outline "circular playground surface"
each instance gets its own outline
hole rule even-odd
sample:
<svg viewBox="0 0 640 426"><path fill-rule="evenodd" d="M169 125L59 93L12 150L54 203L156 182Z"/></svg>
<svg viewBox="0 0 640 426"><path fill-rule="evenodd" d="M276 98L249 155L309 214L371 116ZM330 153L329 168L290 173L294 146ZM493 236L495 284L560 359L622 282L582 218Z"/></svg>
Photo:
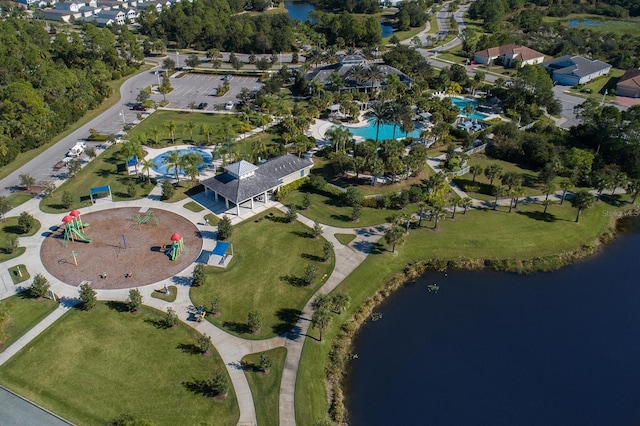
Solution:
<svg viewBox="0 0 640 426"><path fill-rule="evenodd" d="M83 235L91 239L90 243L79 241L70 241L64 246L64 229L62 225L45 239L41 247L41 259L48 272L65 283L78 287L83 281L90 281L93 288L100 289L118 289L142 286L158 282L176 275L195 261L202 249L202 238L196 226L184 217L165 210L151 209L158 220L158 225L153 219L138 227L136 217L144 217L147 213L137 208L116 208L80 215L81 222L90 225L80 230ZM176 233L181 234L186 250L172 261L167 251L170 250L171 238ZM72 251L76 252L77 266L75 265Z"/></svg>

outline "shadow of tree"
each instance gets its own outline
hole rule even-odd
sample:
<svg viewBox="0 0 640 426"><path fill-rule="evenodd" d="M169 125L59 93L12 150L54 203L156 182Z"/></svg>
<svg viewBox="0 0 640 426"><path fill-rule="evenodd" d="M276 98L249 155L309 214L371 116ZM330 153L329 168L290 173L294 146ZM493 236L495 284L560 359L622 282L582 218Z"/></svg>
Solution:
<svg viewBox="0 0 640 426"><path fill-rule="evenodd" d="M159 329L167 329L171 327L166 323L167 322L163 319L157 318L148 318L144 319L144 322L150 324L156 328Z"/></svg>
<svg viewBox="0 0 640 426"><path fill-rule="evenodd" d="M129 312L129 308L127 303L119 301L108 301L106 304L108 308L117 312Z"/></svg>
<svg viewBox="0 0 640 426"><path fill-rule="evenodd" d="M306 238L313 239L314 237L314 235L313 234L309 232L297 231L292 231L291 233L297 236L302 238Z"/></svg>
<svg viewBox="0 0 640 426"><path fill-rule="evenodd" d="M288 223L287 219L284 217L282 216L270 215L266 217L267 219L277 223Z"/></svg>
<svg viewBox="0 0 640 426"><path fill-rule="evenodd" d="M250 331L248 324L235 322L236 321L226 321L223 323L223 327L233 332L240 334L249 333Z"/></svg>
<svg viewBox="0 0 640 426"><path fill-rule="evenodd" d="M203 352L200 347L194 344L188 343L179 343L176 348L181 350L182 352L195 355L203 354Z"/></svg>
<svg viewBox="0 0 640 426"><path fill-rule="evenodd" d="M345 222L350 222L351 220L351 218L347 215L342 215L332 214L330 217L335 220Z"/></svg>
<svg viewBox="0 0 640 426"><path fill-rule="evenodd" d="M559 219L554 215L550 213L546 213L546 214L541 211L535 211L527 212L517 211L516 213L530 218L532 219L549 223L557 222Z"/></svg>
<svg viewBox="0 0 640 426"><path fill-rule="evenodd" d="M304 259L316 262L323 262L323 258L319 256L307 253L302 253L301 256Z"/></svg>
<svg viewBox="0 0 640 426"><path fill-rule="evenodd" d="M297 287L301 287L305 286L305 282L302 278L290 275L285 275L280 277L281 280L289 284L290 285Z"/></svg>
<svg viewBox="0 0 640 426"><path fill-rule="evenodd" d="M192 282L192 278L190 277L179 276L175 276L171 278L171 282L177 285L185 286L189 286Z"/></svg>
<svg viewBox="0 0 640 426"><path fill-rule="evenodd" d="M181 384L189 391L197 395L201 395L207 397L216 397L217 393L213 388L212 383L208 380L197 379L193 379L190 381L186 381Z"/></svg>
<svg viewBox="0 0 640 426"><path fill-rule="evenodd" d="M602 194L600 198L602 201L606 203L614 206L619 207L625 204L627 204L622 200L622 196L619 194L609 195L611 194Z"/></svg>
<svg viewBox="0 0 640 426"><path fill-rule="evenodd" d="M299 318L302 313L300 310L292 308L282 308L276 312L277 318L282 322L273 326L273 331L278 335L283 335L287 333L296 328L296 324Z"/></svg>

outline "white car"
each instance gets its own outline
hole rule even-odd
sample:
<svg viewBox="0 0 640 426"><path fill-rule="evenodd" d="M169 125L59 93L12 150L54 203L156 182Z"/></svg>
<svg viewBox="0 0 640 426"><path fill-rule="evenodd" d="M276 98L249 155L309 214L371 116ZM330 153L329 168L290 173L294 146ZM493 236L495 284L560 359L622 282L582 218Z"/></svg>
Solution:
<svg viewBox="0 0 640 426"><path fill-rule="evenodd" d="M226 109L224 110L231 110L233 109L235 105L234 102L230 101L226 103L224 108Z"/></svg>

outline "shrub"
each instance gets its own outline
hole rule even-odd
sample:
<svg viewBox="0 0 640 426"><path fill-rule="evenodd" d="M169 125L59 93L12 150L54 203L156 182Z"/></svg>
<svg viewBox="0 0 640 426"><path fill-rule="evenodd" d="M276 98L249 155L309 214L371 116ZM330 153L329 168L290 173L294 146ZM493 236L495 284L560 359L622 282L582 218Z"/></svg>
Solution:
<svg viewBox="0 0 640 426"><path fill-rule="evenodd" d="M206 279L206 277L205 268L203 264L197 264L194 269L192 276L192 281L191 283L192 287L198 287L204 284Z"/></svg>
<svg viewBox="0 0 640 426"><path fill-rule="evenodd" d="M253 310L248 313L248 329L249 333L253 334L257 334L259 333L262 326L262 321L260 313L257 311Z"/></svg>
<svg viewBox="0 0 640 426"><path fill-rule="evenodd" d="M271 359L268 355L264 353L260 355L260 366L259 364L260 369L265 373L263 374L270 374L272 363Z"/></svg>
<svg viewBox="0 0 640 426"><path fill-rule="evenodd" d="M61 197L61 203L63 207L67 209L70 208L74 200L73 197L70 192L66 191L64 191Z"/></svg>
<svg viewBox="0 0 640 426"><path fill-rule="evenodd" d="M310 286L314 284L318 276L318 269L316 265L309 265L305 268L302 279L304 283L306 286Z"/></svg>
<svg viewBox="0 0 640 426"><path fill-rule="evenodd" d="M134 288L129 291L128 306L130 312L137 312L142 304L143 299L141 294L139 290Z"/></svg>
<svg viewBox="0 0 640 426"><path fill-rule="evenodd" d="M220 298L217 293L213 293L211 296L210 311L213 315L216 315L220 313L220 304L221 306Z"/></svg>
<svg viewBox="0 0 640 426"><path fill-rule="evenodd" d="M211 388L212 390L218 398L222 399L227 397L229 390L229 382L226 375L222 372L218 372L214 377L211 382Z"/></svg>
<svg viewBox="0 0 640 426"><path fill-rule="evenodd" d="M306 193L303 194L302 203L302 207L305 211L306 210L310 207L312 203L310 194Z"/></svg>
<svg viewBox="0 0 640 426"><path fill-rule="evenodd" d="M41 274L37 274L34 278L32 285L29 290L30 295L35 298L41 298L46 296L50 288L50 285L47 279Z"/></svg>
<svg viewBox="0 0 640 426"><path fill-rule="evenodd" d="M91 288L88 283L82 283L79 288L79 297L82 303L83 310L90 310L94 308L97 303L97 299L95 290Z"/></svg>
<svg viewBox="0 0 640 426"><path fill-rule="evenodd" d="M169 180L164 180L162 186L162 197L161 195L162 200L167 200L171 198L174 194L175 193L175 189L173 185Z"/></svg>
<svg viewBox="0 0 640 426"><path fill-rule="evenodd" d="M129 180L126 187L127 195L129 198L133 198L136 196L137 192L137 188L135 184L132 180Z"/></svg>
<svg viewBox="0 0 640 426"><path fill-rule="evenodd" d="M175 310L169 307L166 312L163 320L165 328L174 328L178 323L179 319Z"/></svg>
<svg viewBox="0 0 640 426"><path fill-rule="evenodd" d="M206 334L205 334L198 336L198 342L197 344L202 354L206 354L210 353L210 352L212 345L211 337Z"/></svg>
<svg viewBox="0 0 640 426"><path fill-rule="evenodd" d="M233 230L231 220L228 216L224 215L218 224L217 240L225 240L231 237Z"/></svg>
<svg viewBox="0 0 640 426"><path fill-rule="evenodd" d="M355 222L359 221L362 215L362 209L361 205L357 204L355 205L354 205L352 209L351 220Z"/></svg>
<svg viewBox="0 0 640 426"><path fill-rule="evenodd" d="M20 229L22 233L28 233L34 227L35 223L35 219L32 215L27 212L22 212L19 217L18 222L18 226Z"/></svg>
<svg viewBox="0 0 640 426"><path fill-rule="evenodd" d="M290 205L286 214L286 219L288 223L292 223L297 220L297 209L295 205Z"/></svg>
<svg viewBox="0 0 640 426"><path fill-rule="evenodd" d="M18 248L19 244L17 235L13 234L9 234L6 236L5 243L6 241L5 251L6 253L11 254Z"/></svg>
<svg viewBox="0 0 640 426"><path fill-rule="evenodd" d="M331 242L327 241L323 244L323 261L326 262L330 259L332 251L333 251L333 246Z"/></svg>
<svg viewBox="0 0 640 426"><path fill-rule="evenodd" d="M380 197L371 197L367 198L364 198L362 203L362 207L373 208L378 208L379 204L379 198L382 198Z"/></svg>
<svg viewBox="0 0 640 426"><path fill-rule="evenodd" d="M348 206L362 205L364 197L361 191L354 187L349 187L342 196L343 203Z"/></svg>

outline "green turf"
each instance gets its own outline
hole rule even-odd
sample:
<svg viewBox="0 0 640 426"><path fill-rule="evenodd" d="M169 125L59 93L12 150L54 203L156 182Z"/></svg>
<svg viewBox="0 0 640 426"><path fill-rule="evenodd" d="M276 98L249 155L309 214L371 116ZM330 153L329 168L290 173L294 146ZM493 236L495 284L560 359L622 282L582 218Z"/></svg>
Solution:
<svg viewBox="0 0 640 426"><path fill-rule="evenodd" d="M107 424L126 412L136 417L148 419L158 425L191 425L200 423L235 426L240 415L233 388L224 402L205 395L206 388L201 381L208 380L217 372L227 372L215 349L211 357L202 356L196 348L198 332L181 323L175 329L162 329L158 325L164 313L148 307L142 307L140 312L134 315L126 311L126 305L118 302L101 303L91 312L72 310L34 340L17 355L0 368L0 383L12 390L77 424Z"/></svg>
<svg viewBox="0 0 640 426"><path fill-rule="evenodd" d="M200 129L202 124L206 124L213 129L213 133L210 137L211 144L216 143L223 142L223 136L221 132L223 127L223 123L229 123L235 132L234 136L241 132L241 122L235 115L223 114L214 114L198 112L168 111L156 111L130 131L128 135L131 140L135 140L140 135L144 135L145 139L149 139L149 144L155 147L159 147L172 145L170 134L166 126L171 121L175 122L176 126L174 137L176 145L183 144L208 144L206 135L200 135ZM189 130L186 126L188 122L192 122L196 125L193 130L193 142L191 139L191 134ZM153 132L154 127L158 130L157 143L154 140L155 136Z"/></svg>
<svg viewBox="0 0 640 426"><path fill-rule="evenodd" d="M605 212L617 209L601 201L582 214L579 224L574 222L576 211L566 203L562 206L549 207L550 216L546 219L541 215L542 205L521 205L520 211L509 214L502 208L497 211L472 210L466 215L457 214L455 220L443 220L436 231L427 228L431 223L423 223L423 228L410 231L404 244L398 245L394 254L387 247L380 243L361 265L339 285L336 291L346 292L351 298L350 308L341 317L342 321L334 320L324 334L324 342L319 342L313 339L306 339L298 372L295 398L297 424L311 424L319 419L324 419L328 410L325 379L325 370L332 341L339 331L344 319L351 318L356 310L395 273L400 271L410 262L437 258L446 259L469 258L504 259L525 259L571 251L592 243L607 227L611 219Z"/></svg>
<svg viewBox="0 0 640 426"><path fill-rule="evenodd" d="M352 234L343 234L338 233L334 234L334 236L341 244L346 245L347 245L356 238L356 235Z"/></svg>
<svg viewBox="0 0 640 426"><path fill-rule="evenodd" d="M585 14L570 14L564 17L544 17L542 22L552 23L561 22L563 25L568 27L568 20L584 20L597 21L601 23L601 25L589 26L581 25L574 28L575 30L584 29L602 34L607 33L612 33L621 36L631 34L640 35L640 19L635 18L621 19L607 18L599 15Z"/></svg>
<svg viewBox="0 0 640 426"><path fill-rule="evenodd" d="M168 302L172 302L176 300L177 294L177 287L173 285L169 286L168 285L169 294L165 294L164 289L158 289L154 290L151 294L151 297L163 300Z"/></svg>
<svg viewBox="0 0 640 426"><path fill-rule="evenodd" d="M287 351L285 347L280 347L267 351L248 355L243 358L242 362L244 369L254 400L258 425L279 425L279 401L280 385L286 357ZM261 354L265 354L270 357L272 364L270 374L266 375L259 369Z"/></svg>
<svg viewBox="0 0 640 426"><path fill-rule="evenodd" d="M122 144L112 146L88 164L74 177L68 180L56 190L53 195L43 199L40 204L41 210L48 213L62 213L74 208L86 207L91 205L89 194L90 188L106 185L110 185L114 201L123 201L145 197L153 188L153 184L148 184L146 179L138 179L134 176L126 175L125 158L119 154ZM65 208L60 201L64 191L68 191L73 197L73 202L71 208ZM137 189L136 197L130 199L127 194L127 182L134 182Z"/></svg>
<svg viewBox="0 0 640 426"><path fill-rule="evenodd" d="M7 202L11 205L12 208L15 208L29 200L33 198L35 194L24 192L16 192L11 194L6 197Z"/></svg>
<svg viewBox="0 0 640 426"><path fill-rule="evenodd" d="M9 318L5 330L7 337L5 341L0 344L0 351L7 348L22 336L26 332L32 328L57 308L58 304L50 299L40 298L37 299L29 297L27 292L4 299L0 302L0 309L6 310Z"/></svg>
<svg viewBox="0 0 640 426"><path fill-rule="evenodd" d="M191 298L195 306L202 305L207 309L210 305L211 295L215 293L220 297L221 315L217 317L207 314L206 319L234 334L247 338L259 339L272 337L289 330L297 320L300 311L314 292L323 283L322 276L331 274L334 264L334 259L326 263L322 262L324 238L312 239L311 229L299 222L289 223L282 223L283 214L277 210L271 209L251 220L234 227L230 240L233 244L233 258L229 266L225 269L210 266L206 268L207 274L206 284L200 287L191 287ZM262 328L260 333L254 336L246 332L248 313L252 310L256 310L262 315ZM319 272L315 286L305 287L299 281L307 265L317 265Z"/></svg>
<svg viewBox="0 0 640 426"><path fill-rule="evenodd" d="M17 215L12 217L7 217L0 220L0 262L4 262L19 256L25 251L25 247L19 247L12 253L7 253L7 244L6 239L11 234L16 235L19 237L25 237L35 235L35 233L39 231L41 226L40 222L36 218L34 227L27 233L23 233L18 226L18 219ZM20 245L20 240L18 240L18 244Z"/></svg>
<svg viewBox="0 0 640 426"><path fill-rule="evenodd" d="M219 218L215 215L213 213L209 213L203 217L206 221L208 218L208 222L210 226L215 226L218 224L219 220Z"/></svg>
<svg viewBox="0 0 640 426"><path fill-rule="evenodd" d="M8 268L8 270L11 276L13 283L17 285L22 282L26 281L30 279L30 275L25 264L21 264Z"/></svg>
<svg viewBox="0 0 640 426"><path fill-rule="evenodd" d="M195 202L191 201L192 202L188 202L183 205L184 208L193 212L200 212L204 210L204 207L203 207L199 204Z"/></svg>
<svg viewBox="0 0 640 426"><path fill-rule="evenodd" d="M366 208L362 208L362 215L359 221L355 222L351 220L352 207L344 206L333 197L328 196L315 193L310 193L311 199L311 206L306 210L300 213L306 217L323 224L341 228L348 228L372 226L381 224L386 222L388 217L398 210ZM299 206L302 204L303 194L301 191L295 191L288 195L284 202L285 205L294 204ZM412 213L417 211L416 205L410 205L403 210L408 213Z"/></svg>
<svg viewBox="0 0 640 426"><path fill-rule="evenodd" d="M608 75L599 77L582 86L575 88L570 88L569 92L577 96L594 99L599 102L603 101L608 102L615 100L615 92L616 86L620 78L624 73L625 71L620 69L612 68Z"/></svg>
<svg viewBox="0 0 640 426"><path fill-rule="evenodd" d="M172 197L166 200L163 200L163 202L168 203L173 203L184 200L189 197L203 191L205 186L199 184L199 185L194 186L190 180L191 179L185 179L173 184L175 191Z"/></svg>

